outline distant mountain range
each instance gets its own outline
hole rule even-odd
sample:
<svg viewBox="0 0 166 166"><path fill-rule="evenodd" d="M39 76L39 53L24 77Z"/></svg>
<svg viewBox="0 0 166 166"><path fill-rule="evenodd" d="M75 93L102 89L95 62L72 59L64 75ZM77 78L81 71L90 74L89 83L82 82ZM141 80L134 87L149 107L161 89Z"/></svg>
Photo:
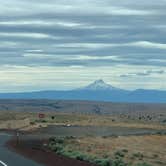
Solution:
<svg viewBox="0 0 166 166"><path fill-rule="evenodd" d="M139 89L132 91L117 88L105 83L103 80L96 80L96 81L89 85L85 87L77 89L65 91L55 90L44 91L30 92L10 93L0 93L0 99L49 99L68 100L81 100L102 101L121 102L150 103L166 103L166 91L154 90Z"/></svg>

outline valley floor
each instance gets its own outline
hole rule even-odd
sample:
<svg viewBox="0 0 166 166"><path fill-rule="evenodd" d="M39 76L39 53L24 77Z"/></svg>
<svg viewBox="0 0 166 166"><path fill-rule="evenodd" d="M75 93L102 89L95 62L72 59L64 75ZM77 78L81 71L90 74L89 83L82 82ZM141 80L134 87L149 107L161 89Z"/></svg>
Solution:
<svg viewBox="0 0 166 166"><path fill-rule="evenodd" d="M40 118L38 117L41 112L0 112L0 129L16 130L15 131L19 129L20 137L23 146L15 146L15 142L10 142L10 146L15 151L25 156L49 166L69 166L62 162L63 161L73 166L82 166L91 165L86 162L76 161L75 157L80 159L80 156L74 156L74 159L67 159L72 155L77 153L83 156L94 156L99 159L122 160L126 163L130 164L130 166L136 166L145 162L153 166L166 166L166 126L165 122L155 120L155 115L152 120L141 118L139 114L132 118L134 119L128 118L128 114L124 115L108 115L84 114L66 113L44 112L44 118ZM67 157L57 156L55 149L53 148L54 153L49 151L42 150L37 147L39 143L41 147L45 144L49 145L49 138L58 137L65 139L64 144L58 145L61 148L60 155L63 151ZM158 118L161 113L157 111L156 117ZM162 111L162 118L166 118L164 113ZM147 116L151 113L146 112ZM59 164L55 165L58 160ZM29 155L33 153L37 155Z"/></svg>

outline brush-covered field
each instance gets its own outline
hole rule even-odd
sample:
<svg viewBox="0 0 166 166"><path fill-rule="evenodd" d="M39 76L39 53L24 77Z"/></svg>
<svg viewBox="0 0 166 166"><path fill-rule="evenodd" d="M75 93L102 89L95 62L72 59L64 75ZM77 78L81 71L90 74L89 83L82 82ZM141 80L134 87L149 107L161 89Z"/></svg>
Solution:
<svg viewBox="0 0 166 166"><path fill-rule="evenodd" d="M102 166L166 166L166 114L165 105L160 105L158 110L156 104L154 107L151 105L143 105L121 104L121 108L118 104L106 103L106 107L103 102L102 104L81 102L76 103L72 101L71 102L59 102L59 109L63 107L63 111L49 110L43 111L48 105L54 101L47 101L40 105L40 102L35 104L35 101L23 101L25 102L19 104L19 101L15 101L11 103L11 101L2 104L2 100L0 106L0 129L6 129L10 130L15 129L22 131L24 134L20 135L21 139L30 141L31 140L40 138L41 139L48 139L48 148L60 155L81 160L90 162ZM79 106L81 111L71 111L71 108L75 108L79 109ZM43 114L45 116L39 119L39 114ZM29 102L32 104L29 106L26 105ZM15 104L13 111L11 106ZM5 110L1 109L3 104ZM67 111L67 104L69 107L69 111ZM42 111L37 109L39 106ZM30 107L34 107L31 111ZM57 101L55 105L58 105ZM108 110L110 105L110 111ZM18 106L18 112L16 109Z"/></svg>

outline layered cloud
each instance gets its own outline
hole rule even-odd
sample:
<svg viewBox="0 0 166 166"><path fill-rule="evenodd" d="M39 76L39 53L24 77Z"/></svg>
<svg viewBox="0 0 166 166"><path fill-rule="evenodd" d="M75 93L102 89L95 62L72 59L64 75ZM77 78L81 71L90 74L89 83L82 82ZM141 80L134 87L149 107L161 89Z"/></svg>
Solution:
<svg viewBox="0 0 166 166"><path fill-rule="evenodd" d="M119 76L121 77L128 77L141 76L147 76L154 75L165 74L165 71L163 70L146 70L142 72L134 72L136 73L132 72L134 73L129 73L122 75Z"/></svg>
<svg viewBox="0 0 166 166"><path fill-rule="evenodd" d="M87 0L86 2L82 0L52 0L48 1L42 0L35 1L29 0L6 0L1 2L0 11L0 67L8 66L9 68L23 66L25 74L29 67L42 68L44 69L57 67L62 73L63 69L67 67L73 70L73 66L80 67L85 70L87 67L90 74L86 76L87 84L97 67L103 69L100 76L113 83L116 75L119 79L119 81L127 81L129 86L125 86L125 88L136 87L143 86L141 82L138 83L137 77L142 77L146 83L146 78L153 81L151 87L158 88L166 88L156 83L153 84L155 78L166 79L165 72L159 72L166 70L165 66L166 62L166 23L165 19L166 15L165 10L166 0L153 0L149 1L137 0L121 0L117 1L113 0ZM111 69L115 75L111 74L110 78L105 77L104 73L108 73L108 72ZM124 66L127 71L119 70L119 66ZM79 81L85 80L85 77L79 77ZM50 80L49 75L50 70L46 70L48 73L48 80ZM56 81L53 79L51 84L55 84ZM65 81L65 78L63 82L69 82L73 80ZM118 80L115 84L119 85ZM0 81L3 81L4 75ZM64 88L67 85L64 83Z"/></svg>

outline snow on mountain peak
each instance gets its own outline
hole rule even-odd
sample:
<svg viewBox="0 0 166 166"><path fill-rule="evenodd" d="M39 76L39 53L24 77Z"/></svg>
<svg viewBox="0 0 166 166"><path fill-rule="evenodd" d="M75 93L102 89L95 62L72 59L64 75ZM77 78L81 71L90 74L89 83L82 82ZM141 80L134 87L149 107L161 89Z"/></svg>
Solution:
<svg viewBox="0 0 166 166"><path fill-rule="evenodd" d="M105 84L105 82L101 79L94 81L95 84Z"/></svg>
<svg viewBox="0 0 166 166"><path fill-rule="evenodd" d="M116 90L118 89L106 83L101 79L100 79L98 80L97 80L90 84L84 88L82 89L87 90Z"/></svg>

